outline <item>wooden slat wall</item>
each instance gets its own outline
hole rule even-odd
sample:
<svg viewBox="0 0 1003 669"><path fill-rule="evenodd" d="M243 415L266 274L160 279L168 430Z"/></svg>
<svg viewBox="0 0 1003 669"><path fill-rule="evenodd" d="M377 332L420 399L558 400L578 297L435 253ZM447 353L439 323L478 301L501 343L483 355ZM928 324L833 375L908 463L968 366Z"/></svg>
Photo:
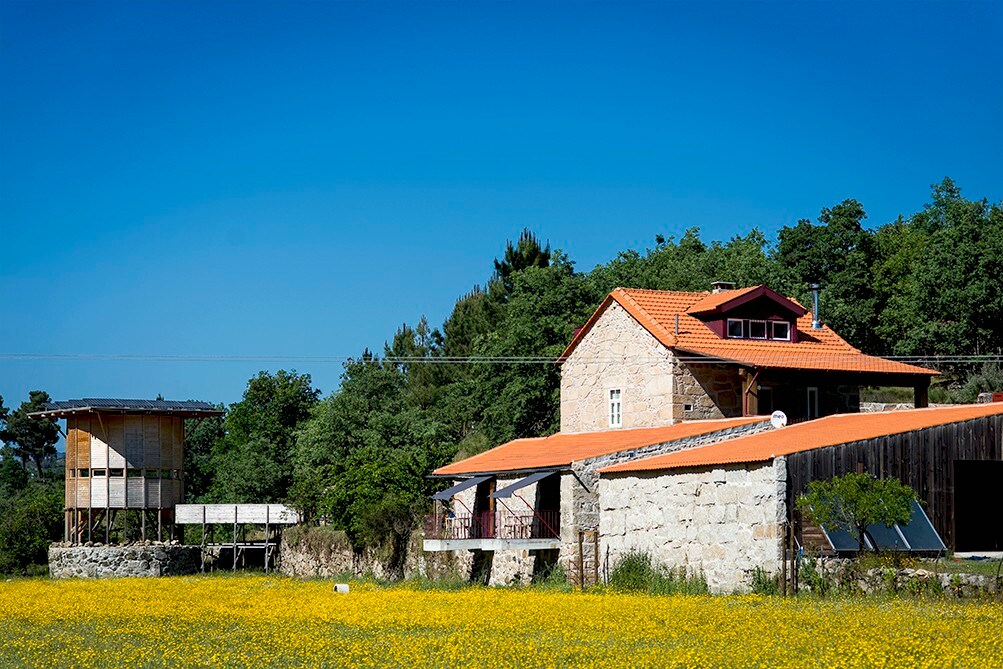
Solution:
<svg viewBox="0 0 1003 669"><path fill-rule="evenodd" d="M76 418L71 416L67 418L66 447L65 466L67 470L76 469L76 449L77 437Z"/></svg>
<svg viewBox="0 0 1003 669"><path fill-rule="evenodd" d="M109 490L109 506L112 508L125 508L126 483L127 479L123 477L114 477L110 479Z"/></svg>
<svg viewBox="0 0 1003 669"><path fill-rule="evenodd" d="M143 416L143 441L144 467L153 468L160 468L160 420L158 416Z"/></svg>
<svg viewBox="0 0 1003 669"><path fill-rule="evenodd" d="M108 433L109 455L109 467L118 468L126 468L125 427L124 416L109 414L103 418Z"/></svg>
<svg viewBox="0 0 1003 669"><path fill-rule="evenodd" d="M124 419L124 433L125 451L127 463L127 467L134 468L140 468L144 466L143 433L143 417L135 415L127 415L123 417Z"/></svg>
<svg viewBox="0 0 1003 669"><path fill-rule="evenodd" d="M169 416L162 416L159 420L159 446L158 448L160 460L159 466L165 468L171 468L174 466L173 461L173 417Z"/></svg>
<svg viewBox="0 0 1003 669"><path fill-rule="evenodd" d="M172 434L173 456L174 468L181 470L184 468L184 419L180 417L173 418Z"/></svg>
<svg viewBox="0 0 1003 669"><path fill-rule="evenodd" d="M90 417L80 417L77 422L76 439L76 461L77 468L90 468Z"/></svg>
<svg viewBox="0 0 1003 669"><path fill-rule="evenodd" d="M824 480L858 470L858 464L862 464L862 470L878 477L896 477L914 489L924 503L924 509L947 546L953 547L955 539L954 506L954 461L959 460L1003 460L1003 415L996 415L916 431L849 443L787 455L790 497L789 504L802 492L811 480Z"/></svg>
<svg viewBox="0 0 1003 669"><path fill-rule="evenodd" d="M126 484L127 488L128 504L128 508L143 508L145 499L145 491L146 479L142 478L128 478Z"/></svg>
<svg viewBox="0 0 1003 669"><path fill-rule="evenodd" d="M91 433L90 444L90 460L92 468L108 468L108 446L103 437L101 428L101 424L95 416L92 420L92 427L94 431Z"/></svg>
<svg viewBox="0 0 1003 669"><path fill-rule="evenodd" d="M103 477L93 477L90 479L91 483L90 490L90 506L94 507L103 508L108 506L108 490L109 482L107 476Z"/></svg>

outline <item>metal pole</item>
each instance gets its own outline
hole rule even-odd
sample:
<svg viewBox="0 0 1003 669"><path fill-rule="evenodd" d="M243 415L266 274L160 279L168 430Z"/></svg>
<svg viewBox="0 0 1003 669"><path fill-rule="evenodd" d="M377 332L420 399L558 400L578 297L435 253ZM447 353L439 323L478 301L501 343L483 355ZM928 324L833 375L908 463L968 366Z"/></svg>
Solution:
<svg viewBox="0 0 1003 669"><path fill-rule="evenodd" d="M580 589L584 589L585 585L584 568L583 543L584 533L581 531L578 532L578 550L577 561L578 573Z"/></svg>

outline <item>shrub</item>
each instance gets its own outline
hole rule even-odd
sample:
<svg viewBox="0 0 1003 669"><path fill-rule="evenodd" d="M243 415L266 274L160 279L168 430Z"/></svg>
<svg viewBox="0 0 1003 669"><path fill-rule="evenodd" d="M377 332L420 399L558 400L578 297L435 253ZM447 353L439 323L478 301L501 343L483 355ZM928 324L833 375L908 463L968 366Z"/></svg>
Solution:
<svg viewBox="0 0 1003 669"><path fill-rule="evenodd" d="M775 574L769 574L760 567L756 566L752 574L751 589L754 594L767 595L771 596L779 594L780 590L779 580L779 576Z"/></svg>
<svg viewBox="0 0 1003 669"><path fill-rule="evenodd" d="M704 594L708 592L707 583L702 574L688 573L685 568L671 569L654 563L649 553L637 551L632 551L621 557L610 574L609 585L612 590L630 592L644 592L657 595L678 594Z"/></svg>

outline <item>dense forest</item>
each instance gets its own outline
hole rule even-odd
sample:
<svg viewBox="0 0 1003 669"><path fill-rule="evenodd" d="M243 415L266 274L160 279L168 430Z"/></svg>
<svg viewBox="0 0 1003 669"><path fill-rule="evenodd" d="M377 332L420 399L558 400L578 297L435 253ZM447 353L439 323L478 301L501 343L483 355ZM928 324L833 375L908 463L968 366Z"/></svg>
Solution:
<svg viewBox="0 0 1003 669"><path fill-rule="evenodd" d="M438 482L426 477L435 467L517 437L550 434L559 428L559 369L553 362L608 292L616 286L678 290L707 290L712 280L729 280L740 286L765 283L808 304L808 283L820 282L823 320L852 344L870 354L921 357L946 374L931 391L933 401L973 401L978 391L1003 389L999 360L1003 345L1003 203L967 199L949 178L933 186L930 202L920 211L875 228L865 227L866 213L862 204L850 198L821 211L817 219L782 228L773 242L758 231L707 244L693 228L677 239L655 235L651 249L626 251L589 271L579 271L569 257L525 232L485 271L486 283L461 296L440 328L422 320L400 326L380 352L363 351L345 364L339 389L323 399L308 375L294 371L262 372L249 381L242 400L226 408L224 417L190 422L187 428L186 493L190 501L245 502L288 501L314 520L323 519L344 530L355 547L382 546L392 569L402 570L407 541ZM56 538L61 527L61 497L38 492L61 484L59 475L46 485L42 463L53 454L14 430L25 407L8 415L0 399L0 436L7 444L0 467L0 553L7 554L25 530L14 510L30 505L40 515L56 500ZM2 571L38 559L44 536L30 550L0 563Z"/></svg>

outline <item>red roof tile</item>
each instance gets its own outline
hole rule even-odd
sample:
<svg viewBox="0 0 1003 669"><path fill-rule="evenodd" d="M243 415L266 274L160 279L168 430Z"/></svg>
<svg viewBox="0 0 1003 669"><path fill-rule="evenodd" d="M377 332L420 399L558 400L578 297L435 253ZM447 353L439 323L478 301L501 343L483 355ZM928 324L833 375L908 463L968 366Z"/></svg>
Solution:
<svg viewBox="0 0 1003 669"><path fill-rule="evenodd" d="M809 311L796 320L799 342L756 340L722 339L703 322L688 312L696 305L722 304L761 287L755 287L717 293L664 291L617 288L611 293L574 338L561 357L561 361L567 358L609 305L615 300L660 342L667 347L707 357L736 362L753 367L825 371L870 372L935 376L937 371L864 354L850 345L827 326L812 329L812 315ZM794 304L801 307L793 298L787 298ZM676 333L676 316L680 325Z"/></svg>
<svg viewBox="0 0 1003 669"><path fill-rule="evenodd" d="M569 466L572 462L631 449L697 436L766 420L764 416L680 422L670 426L653 428L623 429L584 433L560 433L545 437L517 439L485 452L435 470L435 475L460 475Z"/></svg>
<svg viewBox="0 0 1003 669"><path fill-rule="evenodd" d="M906 432L1003 413L1003 402L875 413L839 414L760 433L644 459L629 462L601 469L599 473L631 472L768 461L777 456Z"/></svg>

